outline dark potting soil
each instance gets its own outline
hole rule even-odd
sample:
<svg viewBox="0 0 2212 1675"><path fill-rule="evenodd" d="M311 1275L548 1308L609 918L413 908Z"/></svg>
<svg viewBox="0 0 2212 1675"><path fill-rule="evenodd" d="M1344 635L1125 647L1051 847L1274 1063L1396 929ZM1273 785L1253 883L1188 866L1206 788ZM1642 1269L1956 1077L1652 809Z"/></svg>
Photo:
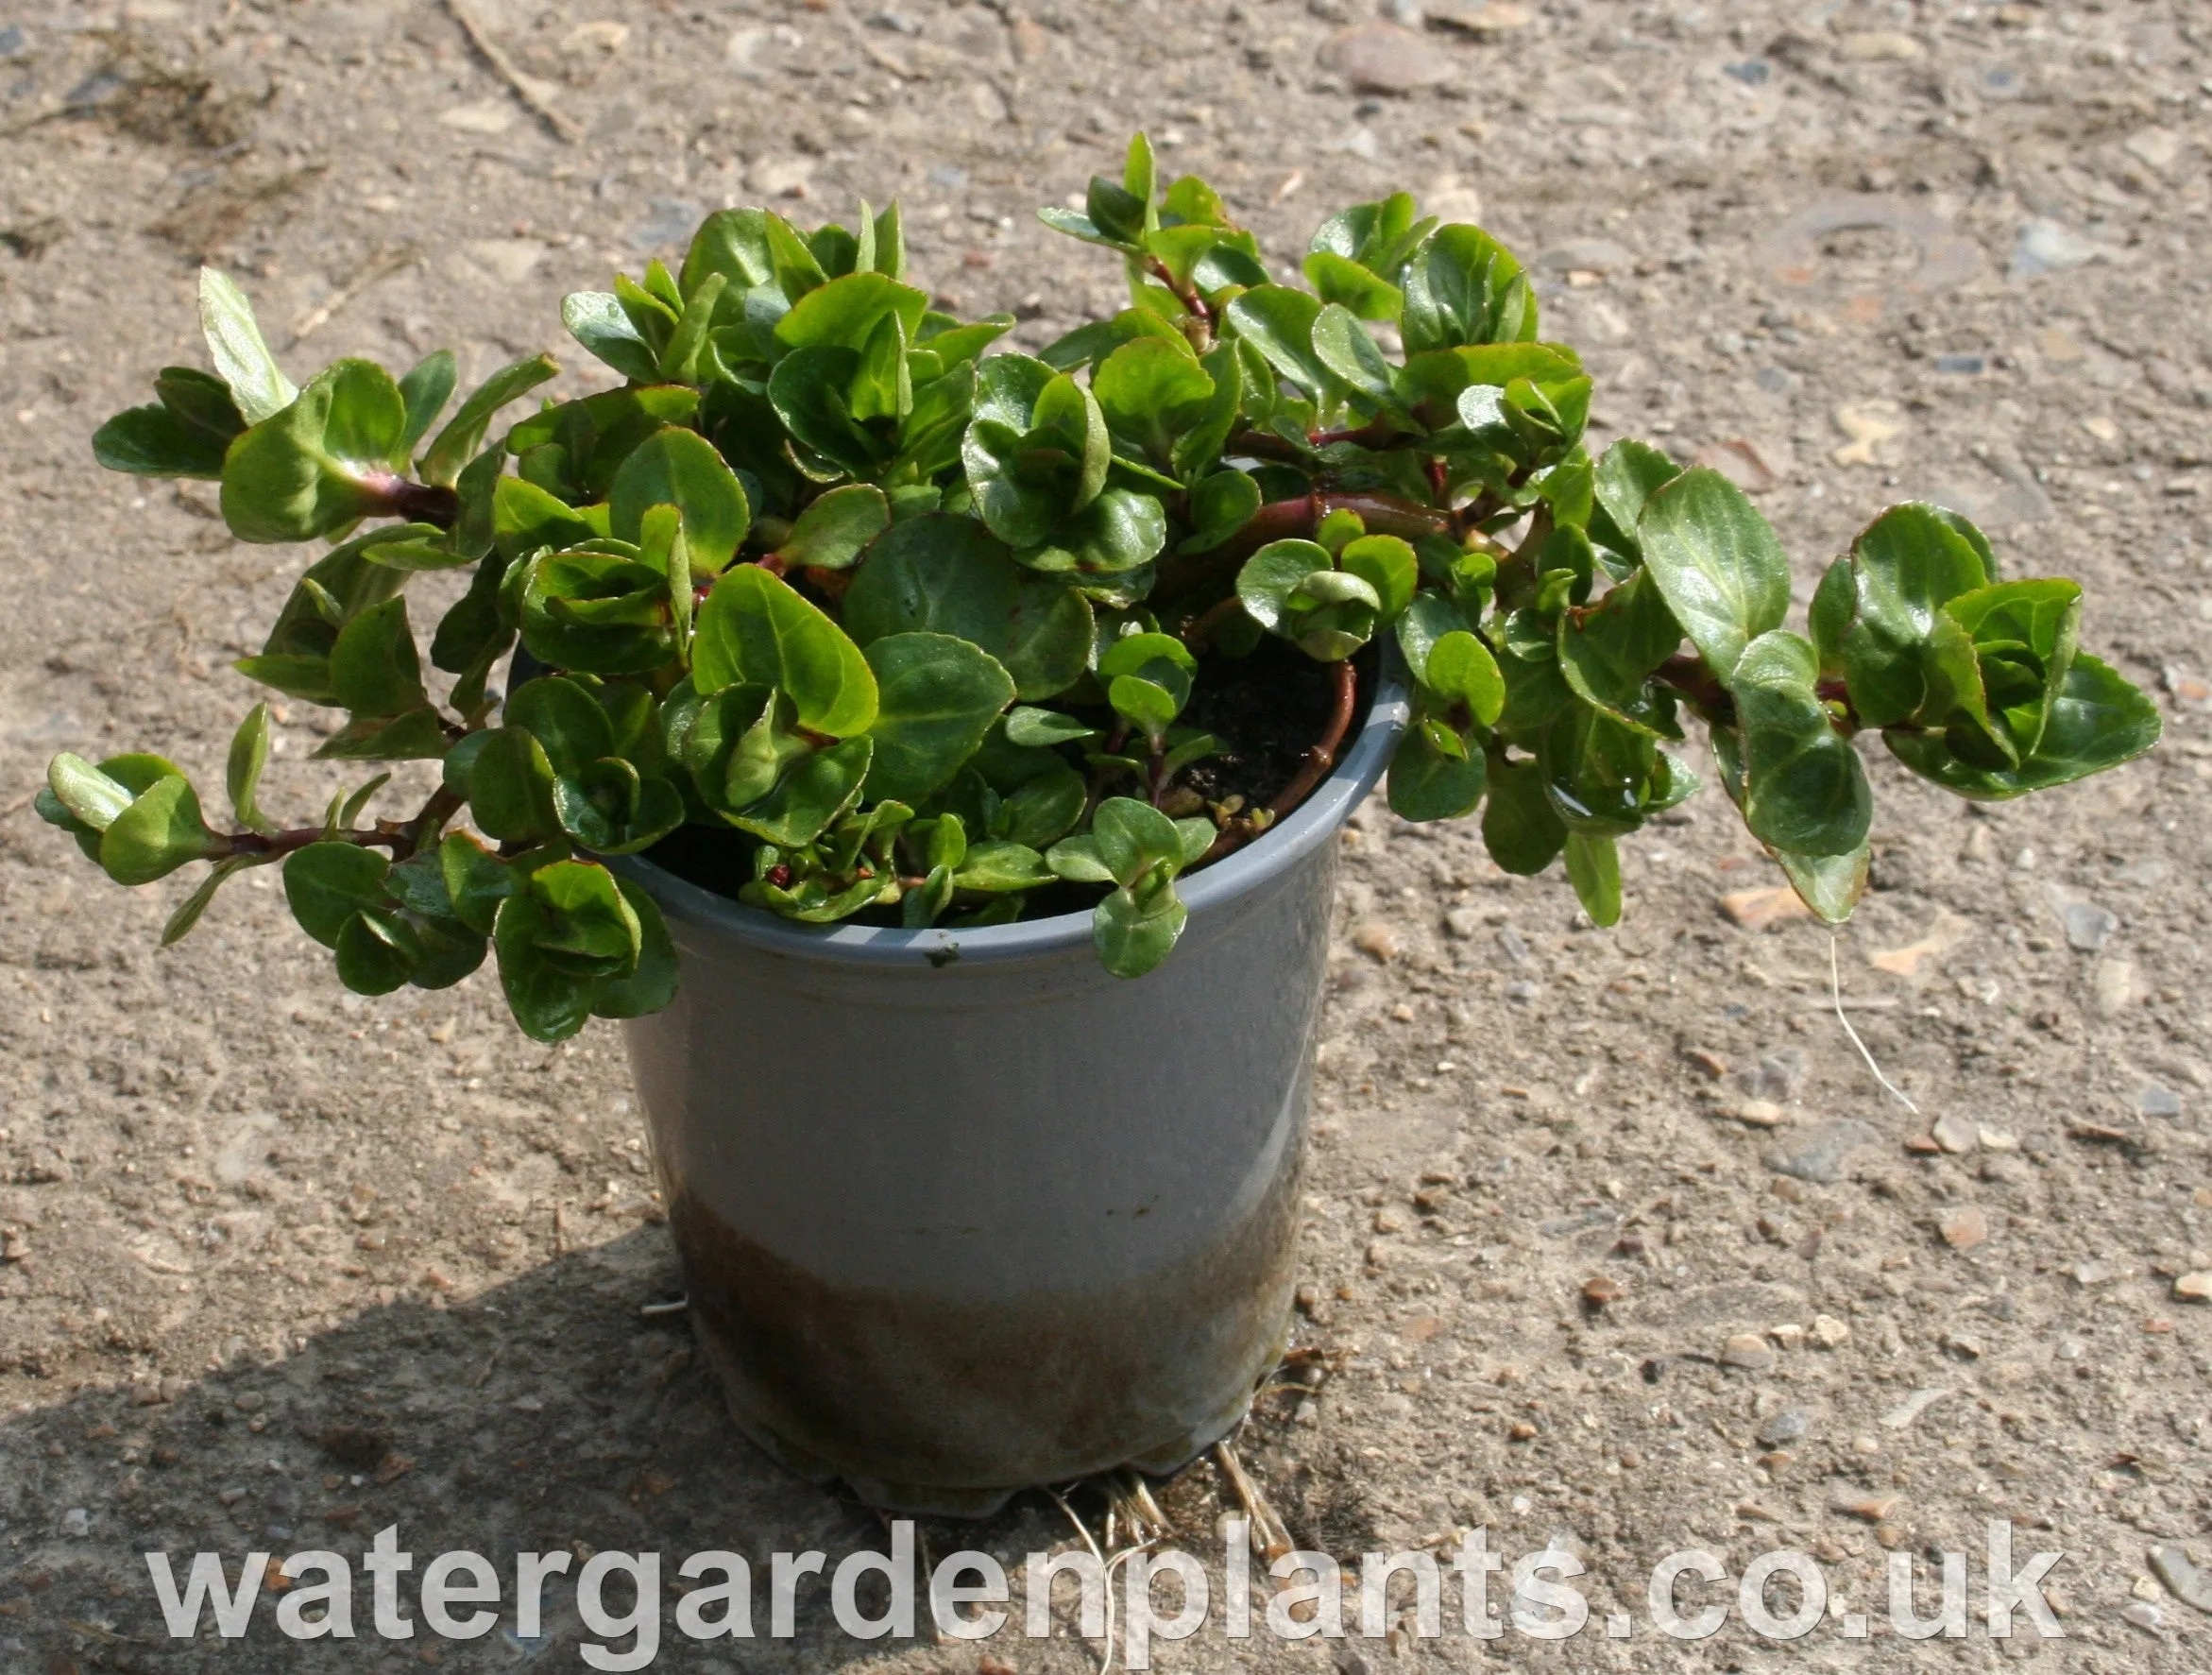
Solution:
<svg viewBox="0 0 2212 1675"><path fill-rule="evenodd" d="M1295 778L1330 721L1336 691L1328 670L1287 643L1270 637L1245 659L1208 658L1181 723L1214 735L1221 743L1219 752L1186 770L1178 779L1212 804L1239 795L1248 810L1264 807ZM647 860L703 888L734 897L751 876L751 840L730 829L695 824L682 828L647 852ZM1026 893L1024 920L1089 911L1101 892L1095 886L1058 885ZM1374 689L1372 650L1354 658L1360 684L1353 722L1338 750L1339 758L1357 737ZM1051 705L1110 732L1116 718L1102 706L1088 707L1057 701ZM862 913L851 923L896 923L896 907ZM1073 766L1083 767L1079 751L1063 751ZM944 922L957 929L959 914Z"/></svg>

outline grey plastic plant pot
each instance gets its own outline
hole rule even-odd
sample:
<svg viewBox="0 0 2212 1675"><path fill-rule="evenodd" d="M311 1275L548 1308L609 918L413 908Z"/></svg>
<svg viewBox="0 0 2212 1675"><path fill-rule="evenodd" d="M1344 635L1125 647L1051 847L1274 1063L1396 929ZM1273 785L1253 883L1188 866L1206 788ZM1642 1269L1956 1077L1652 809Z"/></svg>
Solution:
<svg viewBox="0 0 2212 1675"><path fill-rule="evenodd" d="M1189 924L1167 962L1141 980L1115 980L1097 966L1087 913L963 932L802 927L702 889L636 857L615 862L662 906L681 957L681 991L670 1009L623 1026L688 1288L690 1321L741 1428L789 1467L889 1510L980 1517L1020 1489L1126 1464L1159 1474L1176 1469L1234 1428L1286 1342L1312 1063L1341 823L1381 777L1407 717L1404 688L1387 672L1355 741L1322 786L1264 839L1183 880Z"/></svg>

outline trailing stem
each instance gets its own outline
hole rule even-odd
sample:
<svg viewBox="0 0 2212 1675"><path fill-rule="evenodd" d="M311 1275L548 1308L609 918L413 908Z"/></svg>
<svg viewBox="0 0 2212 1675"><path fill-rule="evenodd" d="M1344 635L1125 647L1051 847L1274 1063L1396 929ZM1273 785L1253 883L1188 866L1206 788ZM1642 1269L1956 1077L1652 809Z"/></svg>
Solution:
<svg viewBox="0 0 2212 1675"><path fill-rule="evenodd" d="M330 831L321 827L303 827L268 834L247 831L227 834L227 848L208 858L219 861L242 856L275 859L317 843L335 842L390 849L395 863L407 860L441 835L445 826L465 807L464 799L442 784L429 798L414 819L403 823L381 822L374 828Z"/></svg>

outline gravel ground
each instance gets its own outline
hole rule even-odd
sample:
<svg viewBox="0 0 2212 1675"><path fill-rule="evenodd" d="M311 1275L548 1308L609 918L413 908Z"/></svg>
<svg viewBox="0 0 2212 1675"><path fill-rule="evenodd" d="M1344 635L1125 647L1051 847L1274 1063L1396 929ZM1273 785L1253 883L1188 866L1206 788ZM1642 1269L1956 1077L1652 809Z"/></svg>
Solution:
<svg viewBox="0 0 2212 1675"><path fill-rule="evenodd" d="M1331 207L1404 184L1501 234L1544 274L1548 332L1586 346L1604 430L1647 433L1754 487L1811 579L1879 504L1928 491L1982 519L2009 574L2071 573L2090 590L2084 641L2160 697L2170 733L2152 759L2024 808L1965 812L1869 754L1879 798L1874 891L1832 952L1857 1033L1920 1115L1882 1093L1830 1005L1830 938L1766 896L1778 880L1712 792L1624 846L1630 908L1618 933L1591 931L1561 881L1499 875L1471 829L1414 830L1371 806L1354 822L1324 1050L1301 1335L1319 1382L1266 1400L1243 1452L1301 1542L1348 1555L1488 1530L1509 1555L1557 1544L1585 1559L1593 1613L1633 1613L1635 1637L1550 1643L1189 1640L1159 1649L1161 1667L1968 1668L2188 1671L2212 1666L2212 1619L2153 1581L2146 1550L2176 1543L2212 1563L2212 1310L2175 1281L2212 1268L2212 1052L2203 943L2212 579L2207 154L2212 12L2184 0L1879 7L1438 4L1412 38L1333 0L768 6L476 2L474 19L538 85L568 138L524 110L439 5L136 0L1 17L0 466L7 605L0 636L0 1671L577 1666L564 1610L536 1643L165 1642L140 1551L360 1547L393 1523L417 1549L856 1547L881 1539L866 1510L791 1480L733 1439L681 1323L638 1315L678 1285L611 1029L549 1052L517 1036L485 979L450 995L347 998L257 873L179 950L153 951L170 894L109 888L27 807L53 749L159 746L205 774L249 698L227 660L255 646L300 556L230 542L206 495L99 473L86 436L192 344L194 260L213 257L247 283L295 372L342 351L400 365L450 341L469 375L555 342L558 297L668 248L706 208L769 197L804 221L902 196L920 273L966 310L1018 309L1029 348L1115 304L1115 272L1029 217L1110 162L1132 125L1219 185L1281 256ZM2068 1638L1898 1643L1880 1621L1888 1552L1974 1551L1991 1518L2067 1555L2054 1586ZM1873 1639L1663 1641L1649 1631L1642 1577L1660 1554L1694 1545L1741 1566L1771 1547L1812 1552ZM796 1639L661 1653L674 1669L1080 1670L1095 1655L1074 1642L870 1646L804 1611ZM1034 1499L981 1529L925 1528L932 1551L1067 1545L1059 1509ZM1202 1466L1164 1492L1183 1546L1216 1561L1222 1488ZM314 716L290 715L264 800L319 808Z"/></svg>

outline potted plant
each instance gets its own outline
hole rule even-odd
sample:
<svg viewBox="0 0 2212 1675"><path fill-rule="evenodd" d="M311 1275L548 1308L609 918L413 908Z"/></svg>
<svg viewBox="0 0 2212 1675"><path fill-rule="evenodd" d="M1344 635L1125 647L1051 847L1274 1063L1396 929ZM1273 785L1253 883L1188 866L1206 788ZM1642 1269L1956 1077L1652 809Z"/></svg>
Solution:
<svg viewBox="0 0 2212 1675"><path fill-rule="evenodd" d="M1956 513L1918 504L1885 510L1826 572L1805 634L1787 627L1789 565L1767 522L1729 481L1633 440L1584 449L1591 385L1571 348L1542 340L1527 275L1479 229L1421 219L1404 193L1332 215L1287 284L1200 179L1161 185L1141 135L1122 174L1045 221L1121 258L1131 306L1031 355L990 352L1011 319L957 320L906 282L897 208L808 233L759 209L710 215L680 265L566 299L566 327L621 383L493 424L556 370L542 355L502 369L452 409L454 358L435 353L400 378L352 358L293 385L230 281L203 273L201 308L214 372L175 367L94 438L103 464L146 475L217 478L229 527L247 541L334 541L304 570L247 677L347 717L316 754L374 775L292 826L260 807L269 710L257 705L230 744L226 821L161 757L56 758L38 808L123 884L212 863L164 932L182 937L234 873L279 864L294 915L359 993L455 984L491 954L518 1024L551 1043L599 1017L623 1019L699 1331L741 1425L785 1459L896 1508L982 1511L1014 1488L1121 1463L1170 1468L1231 1428L1284 1342L1298 1178L1337 825L1387 771L1389 807L1408 821L1472 816L1506 871L1564 870L1592 921L1621 915L1617 840L1698 787L1676 745L1701 723L1724 790L1815 914L1840 922L1865 882L1870 795L1854 734L1872 729L1910 770L1970 798L2009 798L2120 763L2156 742L2154 707L2077 643L2081 591L2067 580L2001 580L1988 542ZM454 576L424 660L408 609L411 582ZM412 812L369 817L395 770L422 778Z"/></svg>

